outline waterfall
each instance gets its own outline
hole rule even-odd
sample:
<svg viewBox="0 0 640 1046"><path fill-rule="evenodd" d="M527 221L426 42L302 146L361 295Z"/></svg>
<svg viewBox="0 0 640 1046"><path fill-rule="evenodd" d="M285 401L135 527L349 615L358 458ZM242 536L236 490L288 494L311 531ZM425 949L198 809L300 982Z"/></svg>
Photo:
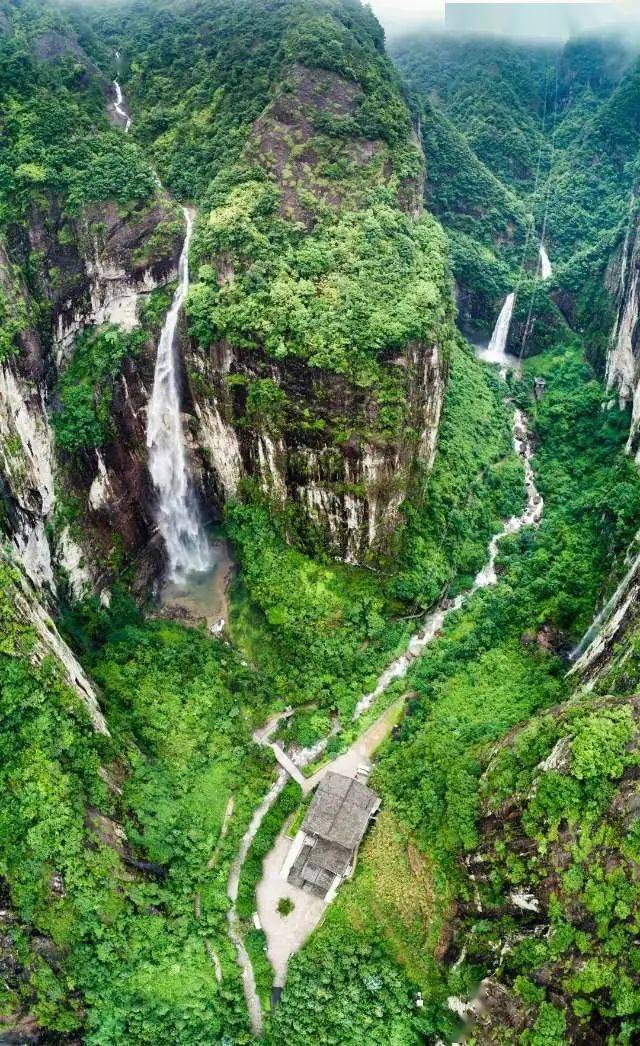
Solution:
<svg viewBox="0 0 640 1046"><path fill-rule="evenodd" d="M477 354L478 358L490 363L498 364L500 368L500 373L503 378L509 368L516 369L519 363L517 358L509 356L506 352L506 346L514 307L515 301L515 293L511 292L506 298L493 331L488 347L480 350Z"/></svg>
<svg viewBox="0 0 640 1046"><path fill-rule="evenodd" d="M124 100L121 87L117 79L114 79L113 84L116 93L116 97L114 105L115 111L120 118L125 121L125 133L129 132L132 122L131 118L123 104Z"/></svg>
<svg viewBox="0 0 640 1046"><path fill-rule="evenodd" d="M543 242L541 242L539 250L540 264L540 275L543 280L549 279L553 273L553 269Z"/></svg>
<svg viewBox="0 0 640 1046"><path fill-rule="evenodd" d="M504 356L515 302L515 295L512 291L506 298L495 326L488 348L488 353L498 357Z"/></svg>
<svg viewBox="0 0 640 1046"><path fill-rule="evenodd" d="M162 330L158 346L153 389L148 411L147 428L147 444L149 451L149 467L152 479L158 493L157 524L167 549L170 580L180 583L190 574L204 572L211 567L211 556L187 466L176 363L175 336L179 317L189 286L189 252L193 227L193 216L185 207L186 233L179 265L179 284Z"/></svg>

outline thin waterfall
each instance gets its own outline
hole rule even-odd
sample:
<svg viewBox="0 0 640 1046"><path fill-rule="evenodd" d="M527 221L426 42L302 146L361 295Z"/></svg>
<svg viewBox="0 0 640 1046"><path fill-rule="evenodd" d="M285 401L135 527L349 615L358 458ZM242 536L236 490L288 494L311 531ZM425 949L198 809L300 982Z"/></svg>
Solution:
<svg viewBox="0 0 640 1046"><path fill-rule="evenodd" d="M540 268L540 277L544 280L551 278L553 274L553 269L544 244L542 241L539 248Z"/></svg>
<svg viewBox="0 0 640 1046"><path fill-rule="evenodd" d="M158 494L157 524L167 549L170 580L182 584L188 575L207 571L211 565L211 553L203 527L187 464L182 419L175 347L175 337L179 316L189 288L189 252L193 228L193 217L185 207L186 233L179 265L179 283L161 333L157 354L153 389L148 411L147 428L147 446L149 450L149 469Z"/></svg>
<svg viewBox="0 0 640 1046"><path fill-rule="evenodd" d="M125 121L125 133L129 132L132 122L130 115L124 107L124 101L122 89L117 79L114 79L113 84L116 93L116 97L114 105L115 111L120 118Z"/></svg>

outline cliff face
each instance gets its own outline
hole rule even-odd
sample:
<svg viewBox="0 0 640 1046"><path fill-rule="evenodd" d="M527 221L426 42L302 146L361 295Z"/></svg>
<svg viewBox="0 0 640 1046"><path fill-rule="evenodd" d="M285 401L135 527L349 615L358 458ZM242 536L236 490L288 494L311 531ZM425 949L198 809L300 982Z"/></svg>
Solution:
<svg viewBox="0 0 640 1046"><path fill-rule="evenodd" d="M198 420L197 443L203 451L214 493L222 500L238 495L241 480L254 479L261 492L279 507L293 506L303 530L311 530L316 542L333 555L353 564L365 560L368 554L389 552L399 520L399 506L406 496L413 467L418 460L427 470L433 464L446 370L439 345L407 344L405 351L384 365L400 377L407 405L405 429L385 442L362 434L368 427L374 431L381 411L376 397L370 390L354 387L345 376L310 368L298 361L281 365L259 352L238 350L226 344L218 344L206 355L195 350L190 361L196 371L191 383L196 392L193 406ZM286 405L280 416L252 412L249 396L264 381L280 392Z"/></svg>
<svg viewBox="0 0 640 1046"><path fill-rule="evenodd" d="M465 859L470 899L459 907L446 959L468 961L486 974L472 1003L453 997L448 1004L467 1021L470 1042L488 1044L516 1041L525 1030L546 1031L549 1040L596 1044L618 1041L635 1006L639 985L635 954L635 927L639 909L637 839L639 799L638 755L640 699L605 697L572 702L550 711L513 731L494 752L485 773L478 847Z"/></svg>
<svg viewBox="0 0 640 1046"><path fill-rule="evenodd" d="M140 360L126 360L115 384L112 407L113 437L104 448L82 454L70 462L56 447L51 423L59 377L73 356L75 339L86 328L110 324L128 332L140 325L139 307L152 291L175 278L183 230L171 203L159 198L143 208L131 208L123 215L114 203L91 207L76 219L65 219L52 199L46 209L34 209L26 234L0 253L0 280L7 307L22 317L23 326L17 336L18 354L8 354L0 368L0 456L5 529L20 553L27 574L34 583L54 592L56 567L62 570L75 597L89 590L109 588L110 570L106 559L116 533L129 555L147 547L152 528L152 496L147 478L143 410L152 378L155 343L151 338ZM19 275L18 263L30 262L31 287ZM75 526L61 503L73 499Z"/></svg>
<svg viewBox="0 0 640 1046"><path fill-rule="evenodd" d="M632 404L631 424L627 451L638 459L640 446L640 227L629 228L620 256L613 259L607 274L607 281L617 303L617 314L608 350L606 375L608 388L616 391L622 407Z"/></svg>
<svg viewBox="0 0 640 1046"><path fill-rule="evenodd" d="M312 295L326 296L325 316L335 317L336 338L350 321L350 286L369 263L351 246L348 266L334 247L344 215L360 233L368 199L381 192L395 210L384 214L385 221L401 215L404 252L417 252L411 241L413 225L421 216L422 157L408 132L404 170L385 139L358 135L356 117L366 98L362 87L332 72L296 64L287 70L269 105L254 124L242 161L261 173L250 205L242 187L202 221L198 252L215 270L215 286L206 303L212 315L216 300L237 302L238 311L250 315L246 300L253 292L252 275L265 283L264 293L256 302L257 308L278 309L285 293L291 293L290 313L283 312L283 333L280 348L269 346L270 317L221 337L206 339L195 326L195 343L187 351L186 368L197 422L193 442L203 453L203 487L217 503L237 495L246 479L279 510L287 509L288 533L349 563L360 563L391 551L400 520L399 507L407 495L416 464L427 470L433 463L446 377L446 348L452 316L448 272L431 290L424 314L438 302L440 320L428 337L408 337L396 348L381 349L373 364L377 378L360 379L356 344L352 344L353 366L335 369L307 357L320 336L310 329L307 344L294 345L297 330L314 307ZM265 173L276 191L278 220L297 238L284 265L275 259L265 280L266 262L260 255L260 215ZM378 332L381 345L399 340L393 327L402 304L401 296L389 305L388 330ZM420 294L416 273L408 268L406 295ZM308 259L300 269L295 251L308 235ZM202 287L196 287L190 311L199 320ZM394 401L394 421L388 424L389 395ZM251 236L236 234L251 224ZM380 248L393 260L387 241ZM325 227L334 240L322 239Z"/></svg>

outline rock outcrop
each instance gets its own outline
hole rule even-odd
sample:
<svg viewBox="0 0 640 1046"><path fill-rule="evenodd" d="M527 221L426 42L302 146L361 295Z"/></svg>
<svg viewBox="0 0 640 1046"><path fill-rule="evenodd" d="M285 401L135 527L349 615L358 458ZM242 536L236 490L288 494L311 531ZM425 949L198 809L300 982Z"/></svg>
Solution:
<svg viewBox="0 0 640 1046"><path fill-rule="evenodd" d="M485 972L474 999L449 999L449 1007L467 1023L467 1036L475 1044L493 1044L516 1041L525 1029L547 1030L551 1041L600 1044L618 1040L640 985L637 972L635 929L639 900L637 885L640 868L636 843L640 802L638 755L640 740L640 697L604 697L579 700L554 708L511 732L492 753L482 783L483 799L478 828L479 844L465 859L469 899L459 904L447 950L447 963L469 963Z"/></svg>
<svg viewBox="0 0 640 1046"><path fill-rule="evenodd" d="M606 372L607 388L616 391L622 409L631 404L631 423L627 449L640 464L640 225L628 229L621 255L613 259L607 274L607 282L617 304L617 313L607 356Z"/></svg>
<svg viewBox="0 0 640 1046"><path fill-rule="evenodd" d="M290 360L282 364L257 351L242 351L225 344L216 345L208 354L194 350L189 364L198 370L194 387L194 408L198 423L196 442L203 451L213 495L221 502L238 494L241 480L253 480L278 509L293 505L304 530L310 528L319 544L336 557L351 563L364 562L370 554L383 554L391 549L400 519L399 506L406 496L415 463L428 470L433 463L447 371L440 347L413 343L384 365L401 375L408 408L406 427L393 439L380 440L366 435L367 428L375 430L380 409L373 391L355 387L343 376ZM256 416L247 409L248 391L258 382L270 382L283 395L283 417Z"/></svg>
<svg viewBox="0 0 640 1046"><path fill-rule="evenodd" d="M193 430L195 456L199 447L203 458L202 488L212 505L238 494L245 480L285 513L287 532L309 550L318 548L349 563L368 563L392 552L401 519L400 504L406 499L416 466L428 470L433 462L447 373L447 347L454 312L448 274L432 277L432 298L441 306L441 321L431 338L410 338L399 348L384 349L384 333L375 365L380 378L359 383L355 374L306 362L305 353L286 344L280 354L265 350L259 329L240 332L236 345L233 338L188 348L185 362L197 424ZM311 235L318 222L338 221L343 213L362 214L379 192L402 215L405 249L419 256L421 248L412 242L413 224L422 216L423 157L408 120L402 163L385 137L365 137L359 133L359 112L367 97L361 84L325 69L313 69L297 63L285 70L268 106L255 122L243 153L243 163L261 171L255 184L274 186L280 219L295 229L297 236ZM211 262L219 288L233 290L255 262L260 273L265 266L255 255L260 237L240 239L235 230L251 226L258 216L247 208L244 186L203 223L201 243L214 243L213 256L201 253L200 260ZM317 294L322 294L322 280L335 283L335 294L325 305L329 314L350 310L349 296L339 286L352 276L347 268L318 277ZM384 387L399 405L393 429L385 422ZM266 294L278 297L277 273ZM429 277L410 272L417 284ZM394 300L389 307L389 325L393 323ZM268 392L272 403L258 406ZM350 263L357 271L359 262L354 253Z"/></svg>
<svg viewBox="0 0 640 1046"><path fill-rule="evenodd" d="M112 413L116 436L101 453L90 452L74 462L71 469L56 450L50 419L57 380L73 352L74 339L86 328L110 323L128 332L140 324L139 305L147 295L175 279L183 229L179 214L165 196L159 196L148 204L129 208L124 216L115 204L94 205L73 221L64 216L53 198L46 210L34 208L26 235L0 251L0 289L11 310L22 317L22 325L16 337L17 354L9 353L0 366L0 494L4 508L4 529L21 556L25 571L33 583L53 594L56 574L60 568L74 596L104 590L110 582L110 568L106 561L115 533L124 550L134 556L147 548L153 531L152 500L146 469L144 410L152 377L155 343L151 338L141 360L126 360L114 391ZM57 507L63 486L65 498L72 497L86 526L71 528L66 522L59 525ZM37 269L32 266L32 286L27 286L18 273L28 257L39 259ZM46 322L32 320L35 301ZM160 563L152 545L153 571Z"/></svg>

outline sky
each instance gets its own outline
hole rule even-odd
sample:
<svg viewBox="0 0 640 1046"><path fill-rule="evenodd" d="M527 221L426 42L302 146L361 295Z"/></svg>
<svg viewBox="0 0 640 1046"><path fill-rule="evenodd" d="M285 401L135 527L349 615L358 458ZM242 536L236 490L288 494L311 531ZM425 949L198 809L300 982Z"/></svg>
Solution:
<svg viewBox="0 0 640 1046"><path fill-rule="evenodd" d="M445 0L368 0L375 13L389 35L393 35L397 33L431 21L444 23ZM640 0L619 0L611 4L612 16L620 20L632 13L637 14L640 4ZM602 0L562 0L567 3L603 2ZM526 3L530 0L504 0L513 4ZM537 2L553 3L557 0L537 0ZM465 0L465 2L482 3L484 0Z"/></svg>

